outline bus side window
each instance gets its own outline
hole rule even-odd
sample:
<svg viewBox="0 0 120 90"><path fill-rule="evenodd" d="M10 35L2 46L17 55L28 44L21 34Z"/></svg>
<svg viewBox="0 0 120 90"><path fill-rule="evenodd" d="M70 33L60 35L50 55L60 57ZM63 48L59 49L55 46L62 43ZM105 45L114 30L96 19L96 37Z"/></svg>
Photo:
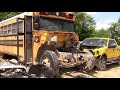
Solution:
<svg viewBox="0 0 120 90"><path fill-rule="evenodd" d="M33 21L34 25L33 23L34 30L39 30L40 28L40 17L39 16L35 16L33 17Z"/></svg>
<svg viewBox="0 0 120 90"><path fill-rule="evenodd" d="M3 32L3 27L1 27L1 35L5 34Z"/></svg>
<svg viewBox="0 0 120 90"><path fill-rule="evenodd" d="M19 28L18 26L19 29L19 32L22 33L23 33L23 22L21 21L17 24L19 24Z"/></svg>
<svg viewBox="0 0 120 90"><path fill-rule="evenodd" d="M4 35L7 35L7 26L4 26Z"/></svg>
<svg viewBox="0 0 120 90"><path fill-rule="evenodd" d="M18 24L14 23L12 25L12 34L16 34L17 32L17 25Z"/></svg>
<svg viewBox="0 0 120 90"><path fill-rule="evenodd" d="M12 27L11 23L9 26L8 24L8 34L12 34L12 29L11 25Z"/></svg>

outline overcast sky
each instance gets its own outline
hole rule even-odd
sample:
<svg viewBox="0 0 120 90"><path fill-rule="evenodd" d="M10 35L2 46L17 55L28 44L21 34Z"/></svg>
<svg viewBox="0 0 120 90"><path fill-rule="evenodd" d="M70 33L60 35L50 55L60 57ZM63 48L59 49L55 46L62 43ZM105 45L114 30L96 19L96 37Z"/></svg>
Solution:
<svg viewBox="0 0 120 90"><path fill-rule="evenodd" d="M96 29L104 28L108 28L110 26L108 25L110 22L114 22L117 21L120 16L120 12L86 12L89 14L92 16L93 16L93 17L96 22Z"/></svg>

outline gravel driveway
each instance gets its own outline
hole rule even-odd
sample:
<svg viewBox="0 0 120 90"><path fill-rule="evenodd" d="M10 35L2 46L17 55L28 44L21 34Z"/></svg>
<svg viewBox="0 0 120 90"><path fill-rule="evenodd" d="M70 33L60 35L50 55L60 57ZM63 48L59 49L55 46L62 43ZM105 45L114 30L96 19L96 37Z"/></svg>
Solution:
<svg viewBox="0 0 120 90"><path fill-rule="evenodd" d="M107 70L105 71L99 71L95 68L91 71L87 73L86 72L82 72L78 70L75 68L65 69L61 69L60 72L60 78L120 78L120 65L117 65L116 63L112 63L114 64L107 65Z"/></svg>

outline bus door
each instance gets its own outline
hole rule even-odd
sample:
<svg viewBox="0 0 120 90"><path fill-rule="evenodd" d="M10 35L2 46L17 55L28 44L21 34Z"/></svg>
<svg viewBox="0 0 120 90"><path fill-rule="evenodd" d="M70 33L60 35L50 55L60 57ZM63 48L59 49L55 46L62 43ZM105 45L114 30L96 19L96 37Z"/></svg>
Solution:
<svg viewBox="0 0 120 90"><path fill-rule="evenodd" d="M29 63L32 63L33 55L33 51L32 38L32 16L25 16L24 19L24 33L22 33L24 35L24 53L23 51L24 55L24 63L25 65ZM17 35L18 33L17 38L17 44L18 42L17 49L17 53L18 59L19 61L19 41L18 43L19 40L19 36L21 33L19 33L18 29L19 30L18 28L17 32L18 30ZM18 24L16 25L19 27ZM18 21L16 22L18 23Z"/></svg>

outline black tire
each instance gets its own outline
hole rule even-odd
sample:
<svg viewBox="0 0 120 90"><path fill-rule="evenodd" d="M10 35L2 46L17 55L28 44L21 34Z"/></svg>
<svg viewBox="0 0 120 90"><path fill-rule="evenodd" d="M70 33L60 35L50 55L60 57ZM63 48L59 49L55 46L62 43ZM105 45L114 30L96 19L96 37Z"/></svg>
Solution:
<svg viewBox="0 0 120 90"><path fill-rule="evenodd" d="M96 65L96 68L101 71L105 71L106 70L106 66L107 62L105 61L107 61L105 56L103 56L99 59L98 60L98 61Z"/></svg>
<svg viewBox="0 0 120 90"><path fill-rule="evenodd" d="M118 65L120 65L120 57L118 57L117 62Z"/></svg>
<svg viewBox="0 0 120 90"><path fill-rule="evenodd" d="M56 56L55 52L47 50L43 53L43 54L40 59L40 65L44 59L42 58L47 57L48 58L50 63L50 67L53 71L55 76L57 76L59 73L59 63L57 55Z"/></svg>

